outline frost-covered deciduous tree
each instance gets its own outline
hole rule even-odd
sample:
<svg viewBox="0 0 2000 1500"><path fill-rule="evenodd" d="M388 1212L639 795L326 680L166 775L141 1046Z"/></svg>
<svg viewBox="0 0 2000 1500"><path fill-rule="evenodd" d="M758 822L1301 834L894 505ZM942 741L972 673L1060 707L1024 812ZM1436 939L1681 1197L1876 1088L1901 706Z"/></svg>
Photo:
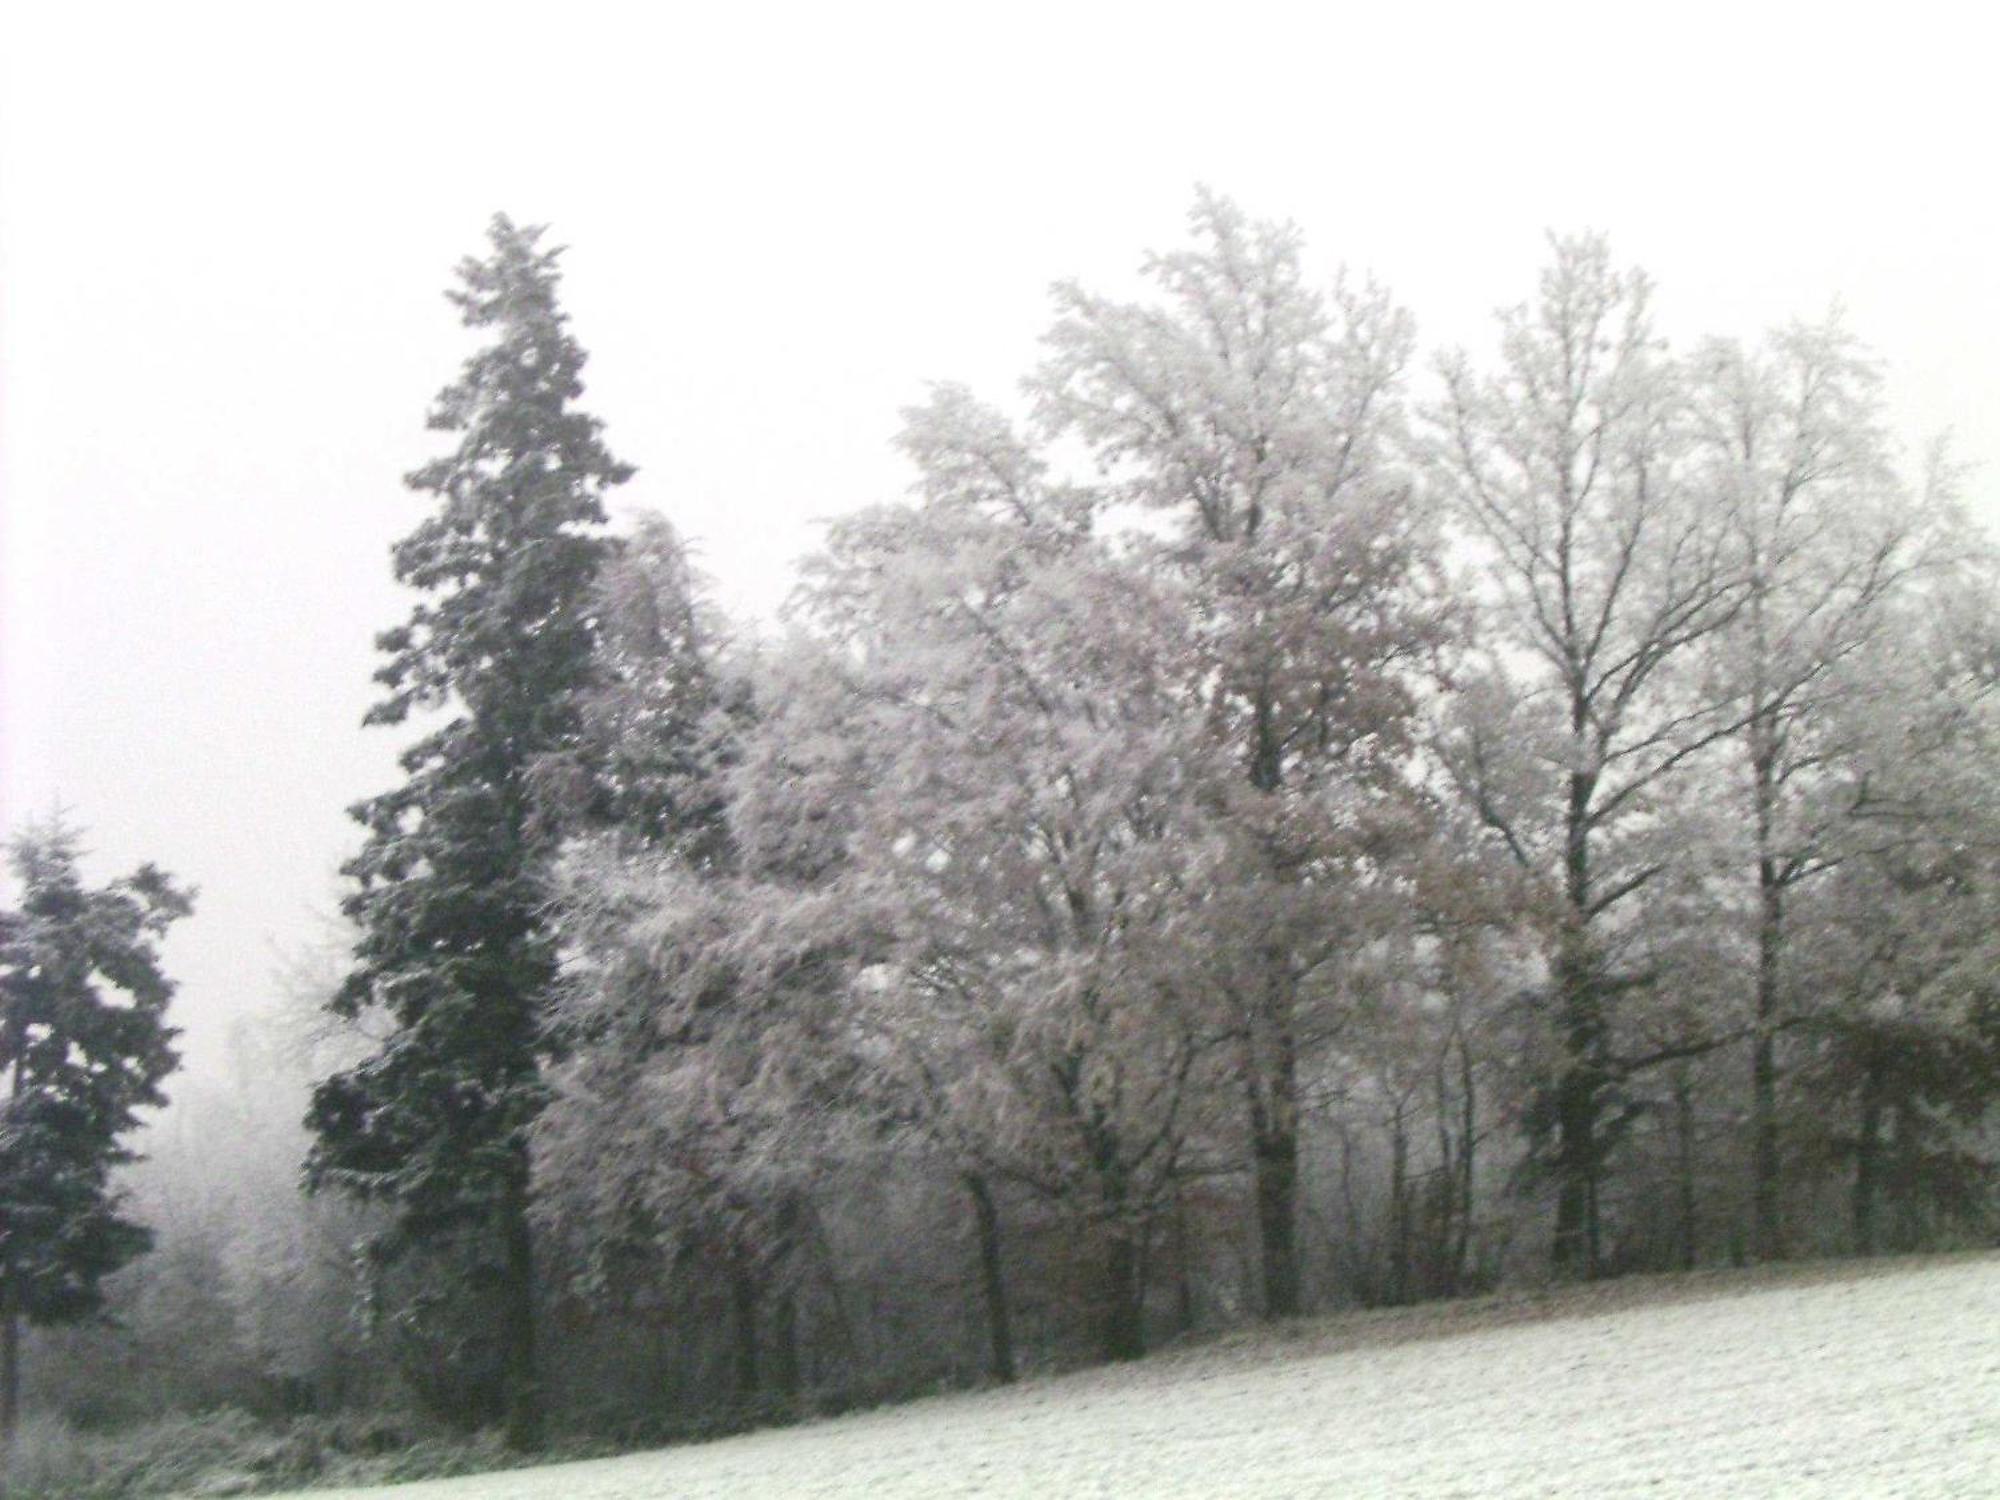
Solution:
<svg viewBox="0 0 2000 1500"><path fill-rule="evenodd" d="M1207 833L1177 677L1188 612L1174 585L1126 562L1092 532L1089 494L1050 482L1043 462L998 416L952 387L909 415L903 442L919 466L919 504L871 511L837 526L805 600L841 686L822 724L779 733L794 768L814 745L831 760L854 800L844 839L844 884L870 912L878 934L854 1001L883 1063L967 1180L1000 1180L1054 1207L1093 1250L1095 1340L1106 1357L1132 1357L1144 1347L1145 1251L1193 1135L1196 1086L1211 1049L1183 915L1214 884L1216 845ZM800 790L834 780L831 771L795 781Z"/></svg>
<svg viewBox="0 0 2000 1500"><path fill-rule="evenodd" d="M1651 328L1645 277L1616 269L1602 239L1558 239L1535 301L1502 314L1499 369L1481 376L1461 354L1444 361L1446 395L1430 422L1434 477L1479 553L1480 605L1475 633L1485 652L1484 672L1468 672L1441 747L1454 782L1522 867L1545 885L1554 910L1546 1020L1551 1048L1539 1119L1557 1192L1553 1252L1559 1266L1592 1275L1602 1266L1600 1188L1620 1131L1633 1117L1620 1094L1632 1075L1680 1047L1634 1049L1618 1028L1621 1008L1650 982L1645 966L1620 950L1628 906L1672 865L1676 842L1662 820L1675 777L1742 720L1741 700L1707 692L1694 647L1735 620L1744 606L1742 572L1718 497L1695 485L1688 463L1689 423L1681 376Z"/></svg>
<svg viewBox="0 0 2000 1500"><path fill-rule="evenodd" d="M1796 1157L1847 1174L1848 1244L1863 1254L1887 1247L1911 1249L1965 1235L1987 1236L2000 1218L1991 1123L2000 1088L2000 994L1996 994L1995 904L2000 898L2000 804L1996 804L1995 639L1990 567L1961 555L1901 595L1871 665L1878 685L1847 717L1848 795L1820 877L1790 891L1786 951L1789 1036L1794 1036L1791 1132Z"/></svg>
<svg viewBox="0 0 2000 1500"><path fill-rule="evenodd" d="M726 804L722 781L736 738L751 719L750 685L729 660L733 648L727 624L709 605L683 539L662 515L643 513L602 566L595 590L597 634L590 682L577 694L578 730L568 743L537 764L538 796L572 836L607 835L616 848L666 852L699 868L727 863Z"/></svg>
<svg viewBox="0 0 2000 1500"><path fill-rule="evenodd" d="M1187 791L1216 815L1230 858L1205 906L1215 991L1231 1020L1254 1179L1265 1312L1280 1317L1300 1310L1299 1204L1302 1070L1345 1019L1341 964L1372 940L1397 861L1422 838L1423 817L1408 776L1420 685L1445 629L1434 583L1435 528L1399 459L1405 431L1400 381L1414 342L1411 321L1379 288L1338 280L1327 295L1308 285L1295 228L1251 221L1229 201L1202 192L1191 214L1195 244L1145 262L1159 299L1127 304L1061 285L1047 360L1030 385L1049 429L1082 440L1106 476L1102 502L1147 514L1132 560L1174 587L1185 616L1172 658L1156 647L1154 665L1183 697L1184 731L1221 775Z"/></svg>
<svg viewBox="0 0 2000 1500"><path fill-rule="evenodd" d="M559 823L536 797L536 767L574 742L579 729L578 693L592 680L596 575L613 546L604 533L604 494L633 473L605 449L598 420L577 408L584 357L557 302L559 253L501 215L492 222L488 258L462 262L452 299L466 324L491 338L436 400L429 425L458 439L452 451L407 477L436 509L393 550L396 578L424 596L407 621L378 638L387 661L375 675L388 691L367 722L399 726L415 715L444 714L402 754L405 783L354 808L368 839L346 869L357 885L343 906L358 931L354 968L332 1004L343 1017L380 1013L389 1026L379 1050L314 1091L309 1181L393 1205L397 1224L387 1248L448 1247L472 1282L496 1298L506 1438L516 1448L540 1442L528 1129L546 1102L544 1011L556 973L558 939L548 916L548 867Z"/></svg>
<svg viewBox="0 0 2000 1500"><path fill-rule="evenodd" d="M537 1128L538 1152L549 1183L543 1208L553 1235L568 1247L578 1285L596 1301L692 1311L717 1290L731 1325L733 1396L796 1396L801 1382L798 1319L815 1195L825 1192L844 1153L838 1113L849 1055L837 1005L847 914L819 895L657 856L611 856L602 845L579 847L565 863L565 906L576 946L556 1016L577 1045L552 1075L558 1098Z"/></svg>
<svg viewBox="0 0 2000 1500"><path fill-rule="evenodd" d="M1879 373L1837 319L1782 329L1753 350L1719 339L1697 350L1690 365L1695 480L1721 500L1742 586L1741 608L1727 627L1708 636L1703 646L1717 694L1741 706L1734 739L1740 771L1718 767L1711 781L1743 792L1734 826L1748 834L1739 863L1755 875L1750 1058L1751 1253L1762 1259L1782 1253L1778 1041L1803 1004L1789 973L1793 895L1880 835L1866 823L1871 722L1914 709L1904 664L1885 659L1904 643L1897 623L1926 583L1968 555L1937 470L1924 490L1915 492L1897 476L1885 429Z"/></svg>
<svg viewBox="0 0 2000 1500"><path fill-rule="evenodd" d="M707 605L678 536L658 518L645 520L601 577L598 677L582 698L578 754L545 762L543 776L575 812L557 886L568 950L554 1019L570 1053L552 1075L557 1098L535 1135L549 1186L542 1216L570 1250L575 1283L599 1302L639 1299L687 1312L713 1284L722 1286L732 1326L735 1398L798 1392L798 1306L814 1198L840 1142L826 1122L846 1053L833 1022L850 914L827 904L815 871L760 846L746 859L733 829L733 780L759 724L750 662L733 653L724 624Z"/></svg>
<svg viewBox="0 0 2000 1500"><path fill-rule="evenodd" d="M161 969L157 945L170 926L192 910L192 894L151 865L94 891L81 880L77 836L59 824L26 832L13 840L9 859L20 889L17 908L0 912L0 1218L0 1454L11 1451L17 1423L22 1323L49 1325L76 1322L101 1308L103 1279L151 1247L152 1232L123 1216L111 1171L134 1158L123 1139L138 1126L140 1109L165 1103L160 1085L179 1062L165 1013L175 987Z"/></svg>

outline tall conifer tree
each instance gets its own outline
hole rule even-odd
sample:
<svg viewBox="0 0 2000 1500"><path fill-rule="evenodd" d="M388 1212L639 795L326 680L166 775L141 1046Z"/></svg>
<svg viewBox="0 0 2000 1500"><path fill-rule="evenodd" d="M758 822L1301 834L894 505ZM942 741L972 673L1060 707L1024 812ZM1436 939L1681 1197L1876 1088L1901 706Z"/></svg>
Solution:
<svg viewBox="0 0 2000 1500"><path fill-rule="evenodd" d="M569 334L557 300L559 250L540 248L542 230L495 217L489 257L460 264L460 288L447 294L469 326L492 336L436 401L429 426L459 436L454 450L406 477L436 508L393 552L396 578L424 595L406 622L377 638L388 659L375 675L388 691L365 722L401 725L417 710L443 717L402 755L405 783L352 809L368 832L363 850L345 869L356 883L343 908L359 929L354 965L331 1005L344 1018L379 1012L390 1029L377 1052L316 1088L308 1121L316 1135L308 1179L394 1206L387 1252L424 1245L467 1257L475 1282L496 1296L507 1441L524 1449L541 1440L534 1328L535 1274L528 1213L533 1191L527 1129L546 1103L544 1006L556 969L556 937L545 914L544 876L558 833L535 799L536 767L571 748L594 646L594 580L610 549L603 495L634 472L605 449L598 420L576 409L586 356Z"/></svg>

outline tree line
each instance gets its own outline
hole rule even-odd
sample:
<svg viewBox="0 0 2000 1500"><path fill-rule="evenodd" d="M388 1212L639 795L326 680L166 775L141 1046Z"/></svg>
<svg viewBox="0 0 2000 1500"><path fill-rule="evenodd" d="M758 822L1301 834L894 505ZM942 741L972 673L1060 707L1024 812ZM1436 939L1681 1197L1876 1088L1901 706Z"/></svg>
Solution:
<svg viewBox="0 0 2000 1500"><path fill-rule="evenodd" d="M1493 351L1420 358L1412 317L1371 280L1310 278L1299 233L1199 194L1184 247L1148 258L1135 301L1064 283L1015 414L946 383L902 416L911 495L833 522L778 632L723 618L666 519L610 526L606 499L632 476L581 404L584 355L560 309L558 251L503 217L451 296L483 343L430 413L450 450L407 480L429 508L393 561L419 602L383 636L376 723L404 727L403 783L355 808L366 839L347 869L352 956L329 999L346 1054L311 1090L306 1183L363 1253L332 1274L368 1317L294 1349L299 1400L345 1400L391 1377L404 1398L532 1449L547 1420L618 1425L835 1402L1083 1359L1135 1357L1161 1338L1248 1318L1466 1294L1507 1281L1983 1242L1995 1231L1995 855L1992 561L1942 449L1909 466L1887 432L1881 369L1835 317L1672 349L1653 322L1650 283L1594 236L1557 237L1528 300L1500 314Z"/></svg>

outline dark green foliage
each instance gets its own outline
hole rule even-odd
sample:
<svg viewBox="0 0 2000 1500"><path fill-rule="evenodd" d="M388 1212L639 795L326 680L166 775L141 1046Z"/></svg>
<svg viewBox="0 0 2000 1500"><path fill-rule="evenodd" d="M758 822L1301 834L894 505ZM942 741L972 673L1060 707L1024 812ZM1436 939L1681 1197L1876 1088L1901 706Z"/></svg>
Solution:
<svg viewBox="0 0 2000 1500"><path fill-rule="evenodd" d="M191 895L151 865L96 892L81 884L74 836L60 827L25 835L12 846L12 865L23 889L20 910L0 914L0 1064L8 1088L0 1147L0 1269L7 1308L39 1323L73 1322L101 1306L100 1279L150 1247L148 1231L119 1217L108 1179L112 1168L133 1158L119 1138L137 1125L139 1109L165 1103L159 1085L179 1062L164 1012L175 988L159 968L156 941L170 925L191 910Z"/></svg>
<svg viewBox="0 0 2000 1500"><path fill-rule="evenodd" d="M403 1386L427 1416L452 1429L470 1433L506 1417L506 1355L503 1318L498 1317L490 1277L455 1278L447 1256L407 1256L395 1269L409 1287L375 1331L379 1346L387 1349Z"/></svg>
<svg viewBox="0 0 2000 1500"><path fill-rule="evenodd" d="M2000 1219L1994 1141L1988 1123L2000 1090L2000 950L1994 938L2000 891L1989 856L1977 857L1948 833L1943 839L1891 850L1837 871L1828 904L1836 904L1842 970L1829 978L1824 1001L1802 1029L1807 1051L1801 1063L1801 1130L1811 1156L1829 1159L1850 1175L1851 1247L1861 1253L1920 1249L1964 1237L1988 1241Z"/></svg>
<svg viewBox="0 0 2000 1500"><path fill-rule="evenodd" d="M160 970L156 943L172 923L190 912L193 896L151 865L98 890L87 890L78 874L76 836L58 825L23 835L12 845L11 862L22 891L19 909L0 913L0 1072L6 1092L0 1123L0 1314L7 1348L0 1366L0 1433L12 1437L20 1320L48 1326L78 1321L102 1307L102 1279L151 1248L151 1233L120 1215L110 1171L133 1157L120 1139L138 1124L138 1110L165 1102L159 1085L179 1062L164 1014L175 988Z"/></svg>
<svg viewBox="0 0 2000 1500"><path fill-rule="evenodd" d="M406 623L377 638L388 659L375 676L389 691L366 721L394 726L421 709L450 715L403 753L404 784L353 809L368 839L346 870L357 884L343 908L359 930L354 965L331 1005L344 1018L381 1013L390 1029L378 1052L316 1088L308 1121L317 1138L307 1179L393 1205L398 1217L387 1248L452 1240L474 1246L472 1272L497 1276L509 1290L510 1424L517 1441L532 1442L532 1283L525 1217L530 1188L525 1131L546 1102L542 1008L555 973L555 935L545 913L544 875L558 832L535 794L536 765L571 749L596 637L595 578L614 544L604 533L604 493L632 475L601 443L599 421L574 409L585 359L556 303L558 252L539 248L540 229L518 228L502 216L492 222L490 258L463 262L452 298L467 325L494 335L438 398L429 425L460 436L454 451L406 477L436 508L393 552L396 578L425 595Z"/></svg>

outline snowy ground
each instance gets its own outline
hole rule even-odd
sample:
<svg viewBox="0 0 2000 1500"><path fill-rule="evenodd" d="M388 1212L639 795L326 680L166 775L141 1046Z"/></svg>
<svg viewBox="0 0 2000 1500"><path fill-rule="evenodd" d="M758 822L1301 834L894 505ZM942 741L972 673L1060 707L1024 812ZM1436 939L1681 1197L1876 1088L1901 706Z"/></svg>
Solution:
<svg viewBox="0 0 2000 1500"><path fill-rule="evenodd" d="M1654 1293L1612 1293L1606 1304L1513 1302L1455 1315L1319 1324L1143 1363L652 1454L370 1491L317 1492L392 1500L695 1500L699 1497L862 1497L915 1500L949 1496L1332 1497L1717 1497L2000 1497L2000 1258L1984 1256L1765 1283L1662 1283Z"/></svg>

